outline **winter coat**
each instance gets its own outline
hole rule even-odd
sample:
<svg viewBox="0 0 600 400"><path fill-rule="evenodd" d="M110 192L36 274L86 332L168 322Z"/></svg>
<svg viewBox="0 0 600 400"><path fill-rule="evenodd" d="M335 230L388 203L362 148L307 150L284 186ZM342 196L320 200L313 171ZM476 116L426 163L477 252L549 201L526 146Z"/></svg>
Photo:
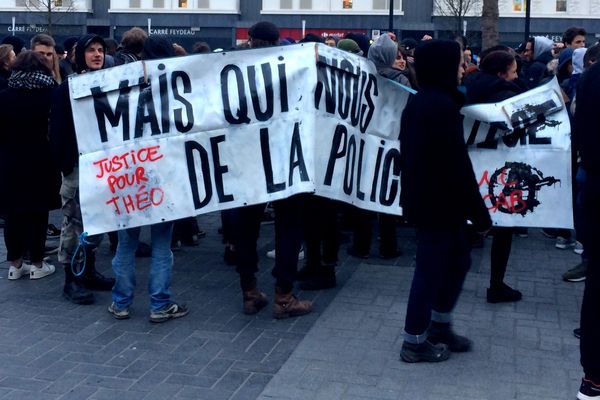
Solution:
<svg viewBox="0 0 600 400"><path fill-rule="evenodd" d="M386 78L393 80L406 86L410 87L410 83L407 77L399 70L393 68L393 65L396 59L398 52L398 48L396 43L392 41L388 34L386 34L379 37L377 41L369 49L368 59L373 62L377 69L378 74Z"/></svg>
<svg viewBox="0 0 600 400"><path fill-rule="evenodd" d="M598 104L600 104L600 63L596 62L583 73L579 79L576 96L577 100L577 106L572 129L574 141L576 142L580 152L583 165L587 173L600 177L600 159L598 156L600 149L600 126L598 123Z"/></svg>
<svg viewBox="0 0 600 400"><path fill-rule="evenodd" d="M471 104L484 103L491 103L500 102L525 91L515 83L501 78L495 75L480 71L477 71L470 74L464 82L466 88L467 98L467 103Z"/></svg>
<svg viewBox="0 0 600 400"><path fill-rule="evenodd" d="M444 230L460 228L467 220L472 221L477 231L483 231L491 227L491 219L481 196L464 139L463 128L463 119L460 110L464 103L464 96L457 90L457 72L461 57L460 47L456 42L431 40L416 49L415 64L420 91L410 99L402 114L401 125L401 203L405 217L419 228Z"/></svg>
<svg viewBox="0 0 600 400"><path fill-rule="evenodd" d="M18 89L8 88L0 92L0 161L0 212L15 212L46 211L59 208L60 204L59 190L60 186L60 174L52 159L48 139L48 121L52 89Z"/></svg>
<svg viewBox="0 0 600 400"><path fill-rule="evenodd" d="M8 79L10 78L11 72L8 70L4 68L0 68L0 90L6 89L8 86Z"/></svg>
<svg viewBox="0 0 600 400"><path fill-rule="evenodd" d="M534 48L533 61L529 64L524 66L522 73L523 79L530 90L538 86L551 76L547 66L549 62L553 60L554 58L552 54L553 43L551 40L544 37L534 37Z"/></svg>

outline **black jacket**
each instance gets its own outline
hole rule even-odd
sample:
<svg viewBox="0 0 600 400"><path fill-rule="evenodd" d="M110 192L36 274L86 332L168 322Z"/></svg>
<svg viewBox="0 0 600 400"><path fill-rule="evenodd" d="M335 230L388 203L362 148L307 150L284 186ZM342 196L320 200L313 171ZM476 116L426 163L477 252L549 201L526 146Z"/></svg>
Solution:
<svg viewBox="0 0 600 400"><path fill-rule="evenodd" d="M429 41L418 49L415 58L420 91L410 99L402 114L401 127L401 158L402 162L401 185L401 204L406 218L418 228L435 229L456 229L463 225L467 219L472 221L477 231L483 231L491 227L491 219L479 192L478 186L464 140L461 110L465 98L457 89L457 73L460 57L460 47L449 41Z"/></svg>
<svg viewBox="0 0 600 400"><path fill-rule="evenodd" d="M579 79L577 87L577 105L574 118L573 131L574 140L578 145L581 155L583 165L587 173L600 177L600 159L598 156L600 149L600 126L598 122L598 106L600 103L600 62L597 62L583 73Z"/></svg>
<svg viewBox="0 0 600 400"><path fill-rule="evenodd" d="M515 83L485 72L477 71L468 75L464 81L467 93L467 103L471 104L482 103L493 103L503 101L525 91Z"/></svg>
<svg viewBox="0 0 600 400"><path fill-rule="evenodd" d="M48 139L48 120L52 88L29 90L8 88L0 92L0 127L0 210L14 212L46 211L60 207L60 198L58 194L60 186L60 175L51 157Z"/></svg>

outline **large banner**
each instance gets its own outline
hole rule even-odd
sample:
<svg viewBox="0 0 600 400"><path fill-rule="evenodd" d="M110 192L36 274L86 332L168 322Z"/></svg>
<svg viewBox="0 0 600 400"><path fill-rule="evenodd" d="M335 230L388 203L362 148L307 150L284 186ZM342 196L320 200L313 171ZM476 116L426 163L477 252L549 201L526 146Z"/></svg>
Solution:
<svg viewBox="0 0 600 400"><path fill-rule="evenodd" d="M399 144L400 118L410 93L405 87L378 76L373 65L365 59L324 45L307 44L202 55L134 63L70 78L70 92L79 149L80 196L84 229L91 234L167 221L214 211L277 200L299 193L311 193L339 200L374 211L400 215L400 161ZM501 144L490 154L483 154L480 163L473 161L482 180L482 194L494 182L492 192L510 187L512 182L501 185L516 168L506 166L505 161L523 161L531 156L509 157ZM487 198L498 224L570 226L565 220L544 211L549 204L539 186L535 186L539 204L515 218L496 219L505 209L497 205L499 196ZM475 153L488 120L497 125L508 104L472 106L474 122L466 122ZM560 159L531 162L532 172L540 171L561 181L563 190L568 183L568 146L559 149L554 141L548 150L560 155ZM567 200L562 190L547 191L554 204ZM529 150L529 142L506 148L538 153L537 147ZM513 131L513 121L503 118L501 128ZM530 121L523 120L523 129L530 129ZM460 193L448 194L460 202ZM452 179L441 171L439 179ZM518 207L506 208L511 216ZM493 135L500 137L503 133L499 128ZM548 162L560 171L550 170Z"/></svg>
<svg viewBox="0 0 600 400"><path fill-rule="evenodd" d="M465 138L480 187L481 193L496 226L550 227L573 228L572 203L571 146L569 117L556 78L549 83L497 104L483 104L464 107L462 111L465 116L464 125Z"/></svg>

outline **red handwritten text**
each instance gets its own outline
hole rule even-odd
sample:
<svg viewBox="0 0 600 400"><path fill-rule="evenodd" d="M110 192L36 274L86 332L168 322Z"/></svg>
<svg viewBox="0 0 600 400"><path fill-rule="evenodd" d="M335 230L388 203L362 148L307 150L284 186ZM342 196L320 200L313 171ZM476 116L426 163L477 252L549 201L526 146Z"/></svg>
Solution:
<svg viewBox="0 0 600 400"><path fill-rule="evenodd" d="M99 173L95 176L100 179L109 173L115 173L123 169L127 169L141 163L148 162L154 162L162 158L164 155L158 152L160 145L151 146L136 150L132 150L128 152L108 158L104 158L94 162L93 165L99 167Z"/></svg>

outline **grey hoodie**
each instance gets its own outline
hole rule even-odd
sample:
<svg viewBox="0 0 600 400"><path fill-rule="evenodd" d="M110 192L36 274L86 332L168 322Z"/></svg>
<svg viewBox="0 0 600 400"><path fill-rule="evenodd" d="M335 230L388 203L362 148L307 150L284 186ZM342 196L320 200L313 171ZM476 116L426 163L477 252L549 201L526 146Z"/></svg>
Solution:
<svg viewBox="0 0 600 400"><path fill-rule="evenodd" d="M397 45L386 33L378 38L376 42L369 48L368 59L374 63L380 75L410 87L410 84L407 77L399 70L392 68L397 56L398 50Z"/></svg>
<svg viewBox="0 0 600 400"><path fill-rule="evenodd" d="M539 36L534 37L535 44L534 42L534 48L533 59L535 60L541 55L546 52L551 51L553 48L554 43L552 40L545 37Z"/></svg>

